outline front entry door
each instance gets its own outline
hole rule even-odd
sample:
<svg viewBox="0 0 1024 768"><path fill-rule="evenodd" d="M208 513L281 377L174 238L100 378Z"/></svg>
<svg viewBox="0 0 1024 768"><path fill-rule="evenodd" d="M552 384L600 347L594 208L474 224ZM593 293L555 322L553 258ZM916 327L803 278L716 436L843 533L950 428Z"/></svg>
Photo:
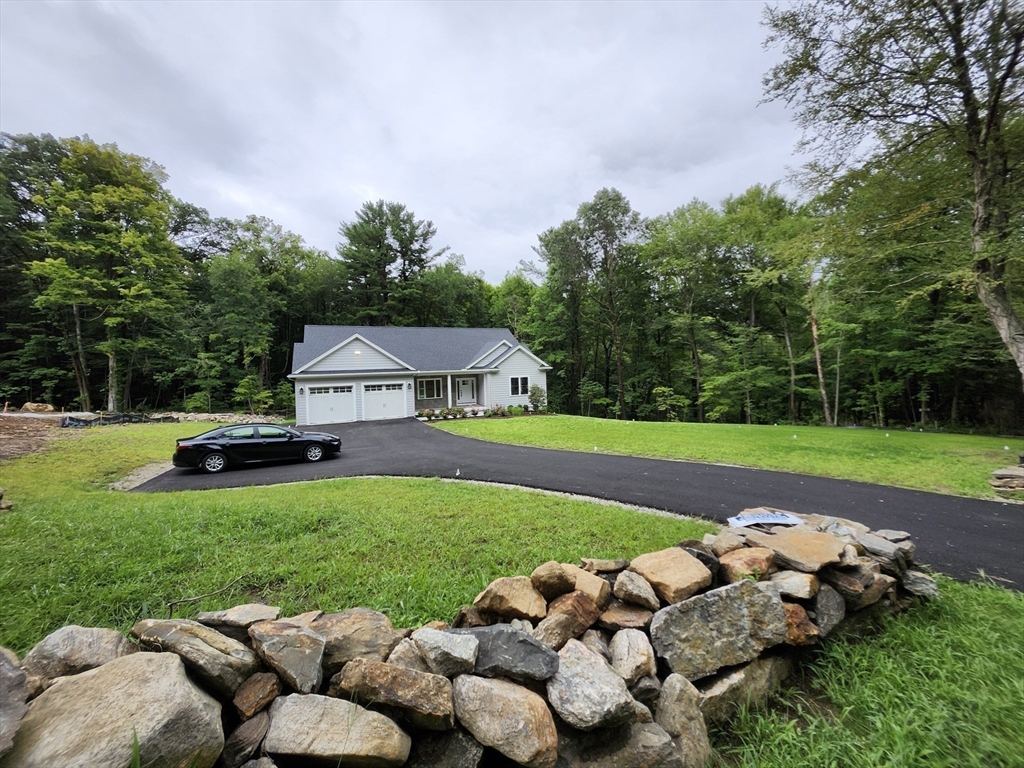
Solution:
<svg viewBox="0 0 1024 768"><path fill-rule="evenodd" d="M456 405L476 404L476 382L475 378L459 378L457 381L457 396Z"/></svg>

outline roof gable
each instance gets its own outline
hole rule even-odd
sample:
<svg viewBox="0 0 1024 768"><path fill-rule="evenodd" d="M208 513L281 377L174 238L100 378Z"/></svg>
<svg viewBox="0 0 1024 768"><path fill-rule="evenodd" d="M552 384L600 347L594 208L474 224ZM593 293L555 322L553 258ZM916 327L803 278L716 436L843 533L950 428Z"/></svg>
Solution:
<svg viewBox="0 0 1024 768"><path fill-rule="evenodd" d="M341 326L306 325L303 342L294 345L292 373L309 372L309 367L324 368L316 361L326 362L330 354L355 337L372 346L408 370L423 371L454 371L467 370L477 363L491 363L517 347L526 350L506 328L469 328Z"/></svg>

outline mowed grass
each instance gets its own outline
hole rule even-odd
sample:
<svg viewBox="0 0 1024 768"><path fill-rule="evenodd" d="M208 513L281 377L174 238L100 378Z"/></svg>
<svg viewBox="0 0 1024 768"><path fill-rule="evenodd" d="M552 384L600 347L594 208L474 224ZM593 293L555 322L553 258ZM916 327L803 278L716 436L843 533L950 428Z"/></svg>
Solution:
<svg viewBox="0 0 1024 768"><path fill-rule="evenodd" d="M494 577L526 573L548 558L571 562L582 556L628 557L710 531L713 526L532 493L428 480L344 480L236 490L152 494L111 493L107 485L141 464L168 458L170 441L189 432L183 425L135 425L86 431L42 454L0 465L0 481L16 508L0 519L0 643L22 653L52 630L67 623L128 629L138 617L165 617L167 601L211 592L243 576L229 591L179 608L179 617L257 599L282 606L285 614L316 608L335 611L361 604L387 612L397 626L414 626L431 619L448 619ZM1024 596L989 584L963 584L941 578L942 599L885 620L879 632L868 637L831 640L812 653L808 673L768 709L752 709L712 735L720 766L731 768L850 768L1015 767L1024 765Z"/></svg>
<svg viewBox="0 0 1024 768"><path fill-rule="evenodd" d="M695 461L792 472L979 498L996 497L988 482L994 469L1017 463L1018 453L1024 451L1024 438L1011 438L885 430L812 427L633 422L560 415L501 419L460 419L432 423L455 434L496 442L560 449Z"/></svg>
<svg viewBox="0 0 1024 768"><path fill-rule="evenodd" d="M397 626L414 626L433 619L449 620L495 577L528 573L549 559L578 563L579 557L633 557L716 529L711 523L658 516L536 493L429 480L352 479L233 490L151 494L110 492L107 485L149 461L168 459L174 437L189 432L185 425L133 425L97 429L56 444L47 452L0 466L0 483L16 508L0 520L0 643L22 654L53 629L70 623L127 630L139 617L167 617L167 602L212 592L242 577L229 591L179 608L179 617L258 600L281 606L286 615L317 608L332 612L362 605L386 612Z"/></svg>

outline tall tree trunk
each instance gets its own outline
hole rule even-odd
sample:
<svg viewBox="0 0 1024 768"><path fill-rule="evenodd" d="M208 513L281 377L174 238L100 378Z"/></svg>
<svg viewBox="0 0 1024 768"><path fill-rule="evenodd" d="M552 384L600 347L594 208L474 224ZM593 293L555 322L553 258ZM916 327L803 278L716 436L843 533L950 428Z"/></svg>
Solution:
<svg viewBox="0 0 1024 768"><path fill-rule="evenodd" d="M694 366L694 383L698 423L704 423L704 405L701 398L702 392L702 377L700 356L693 328L693 319L691 314L688 326L688 335Z"/></svg>
<svg viewBox="0 0 1024 768"><path fill-rule="evenodd" d="M108 354L108 376L107 409L108 412L117 412L117 397L118 393L117 384L117 372L116 355L112 350Z"/></svg>
<svg viewBox="0 0 1024 768"><path fill-rule="evenodd" d="M782 318L783 324L784 339L786 348L790 375L789 382L788 401L788 415L790 424L796 424L795 382L796 378L795 364L790 333L788 323L788 317L784 307L780 305L779 310Z"/></svg>
<svg viewBox="0 0 1024 768"><path fill-rule="evenodd" d="M836 352L836 374L834 394L834 406L833 415L835 426L838 426L839 418L840 377L840 361L842 341L840 338Z"/></svg>
<svg viewBox="0 0 1024 768"><path fill-rule="evenodd" d="M1024 323L1017 314L1010 301L1003 284L990 281L985 274L978 273L976 280L977 293L1001 339L1013 358L1022 376L1022 387L1024 387ZM976 254L981 250L978 246L974 248Z"/></svg>
<svg viewBox="0 0 1024 768"><path fill-rule="evenodd" d="M809 301L810 313L809 312L812 335L812 340L816 363L819 388L822 401L824 415L826 426L833 426L832 416L831 415L825 383L821 352L817 319L813 306L813 301Z"/></svg>
<svg viewBox="0 0 1024 768"><path fill-rule="evenodd" d="M88 371L82 334L80 305L74 302L73 310L75 329L77 364L73 366L76 371L82 406L85 411L91 411L91 401L88 384Z"/></svg>

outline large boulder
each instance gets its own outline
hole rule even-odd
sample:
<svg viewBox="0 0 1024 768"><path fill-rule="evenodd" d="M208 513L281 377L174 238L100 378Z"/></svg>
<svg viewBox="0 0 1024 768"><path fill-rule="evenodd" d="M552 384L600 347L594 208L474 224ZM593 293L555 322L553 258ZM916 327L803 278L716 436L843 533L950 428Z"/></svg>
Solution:
<svg viewBox="0 0 1024 768"><path fill-rule="evenodd" d="M518 576L497 578L475 598L474 604L480 611L498 614L506 619L524 619L532 621L540 621L547 613L547 602L544 597L534 586L529 577Z"/></svg>
<svg viewBox="0 0 1024 768"><path fill-rule="evenodd" d="M447 730L455 727L452 695L452 684L447 678L435 674L420 672L368 659L355 659L344 666L338 688L345 698L391 706L401 710L414 726L430 730Z"/></svg>
<svg viewBox="0 0 1024 768"><path fill-rule="evenodd" d="M25 674L18 663L17 656L6 648L0 647L0 758L10 750L15 733L27 710L28 689Z"/></svg>
<svg viewBox="0 0 1024 768"><path fill-rule="evenodd" d="M30 696L37 696L56 678L82 673L139 650L136 646L128 641L122 634L112 629L83 627L75 625L68 625L57 630L46 637L30 650L23 660L21 665L26 675Z"/></svg>
<svg viewBox="0 0 1024 768"><path fill-rule="evenodd" d="M220 704L191 681L179 656L168 653L138 653L116 659L95 669L61 680L33 701L14 739L14 749L4 757L4 768L129 768L132 762L133 738L138 739L141 764L173 768L211 768L224 747Z"/></svg>
<svg viewBox="0 0 1024 768"><path fill-rule="evenodd" d="M561 718L572 727L585 731L619 725L631 720L635 712L633 699L622 677L602 658L590 650L578 640L569 640L559 653L559 670L547 683L548 701Z"/></svg>
<svg viewBox="0 0 1024 768"><path fill-rule="evenodd" d="M756 657L763 650L786 640L786 616L781 599L745 580L697 596L683 602L669 606L656 613L651 623L650 632L655 650L673 671L693 680L712 674L723 667L744 663Z"/></svg>
<svg viewBox="0 0 1024 768"><path fill-rule="evenodd" d="M661 600L669 604L677 603L688 598L701 589L711 585L712 575L709 569L695 557L678 547L667 549L642 555L632 560L629 569L638 574L650 583Z"/></svg>
<svg viewBox="0 0 1024 768"><path fill-rule="evenodd" d="M267 621L253 624L247 629L254 648L261 658L290 686L299 693L312 693L319 689L322 681L321 664L325 646L325 639L317 633L303 626L281 621Z"/></svg>
<svg viewBox="0 0 1024 768"><path fill-rule="evenodd" d="M474 671L475 675L486 677L504 677L520 681L530 680L543 681L554 675L558 668L559 662L557 653L531 635L507 625L496 625L489 627L451 630L451 634L466 634L476 638L479 644Z"/></svg>
<svg viewBox="0 0 1024 768"><path fill-rule="evenodd" d="M557 758L557 733L553 717L541 696L509 681L483 678L463 674L455 679L453 687L455 711L459 721L479 743L497 750L510 759L527 768L553 768Z"/></svg>
<svg viewBox="0 0 1024 768"><path fill-rule="evenodd" d="M712 755L704 717L700 710L701 694L684 676L674 673L665 678L657 701L655 720L676 742L679 748L683 764L687 768L703 768Z"/></svg>
<svg viewBox="0 0 1024 768"><path fill-rule="evenodd" d="M259 668L259 660L254 651L241 643L197 622L183 619L139 621L130 632L145 648L162 651L170 651L176 654L206 683L224 696L233 697L240 685Z"/></svg>
<svg viewBox="0 0 1024 768"><path fill-rule="evenodd" d="M403 637L395 631L390 619L382 613L367 608L357 607L340 613L324 614L311 623L310 628L325 639L325 648L322 662L325 674L329 676L340 670L345 663L356 658L368 658L384 662Z"/></svg>
<svg viewBox="0 0 1024 768"><path fill-rule="evenodd" d="M792 672L793 666L792 662L787 656L764 656L736 669L702 682L700 708L706 723L721 723L730 718L740 706L760 704L764 702Z"/></svg>
<svg viewBox="0 0 1024 768"><path fill-rule="evenodd" d="M651 722L635 722L618 727L585 733L571 733L567 730L560 731L558 768L656 768L691 768L683 763L679 750L668 733L661 726Z"/></svg>
<svg viewBox="0 0 1024 768"><path fill-rule="evenodd" d="M411 738L388 717L347 701L318 695L293 694L277 698L270 709L271 724L264 741L263 750L273 756L280 756L304 761L384 768L404 765L411 750Z"/></svg>

